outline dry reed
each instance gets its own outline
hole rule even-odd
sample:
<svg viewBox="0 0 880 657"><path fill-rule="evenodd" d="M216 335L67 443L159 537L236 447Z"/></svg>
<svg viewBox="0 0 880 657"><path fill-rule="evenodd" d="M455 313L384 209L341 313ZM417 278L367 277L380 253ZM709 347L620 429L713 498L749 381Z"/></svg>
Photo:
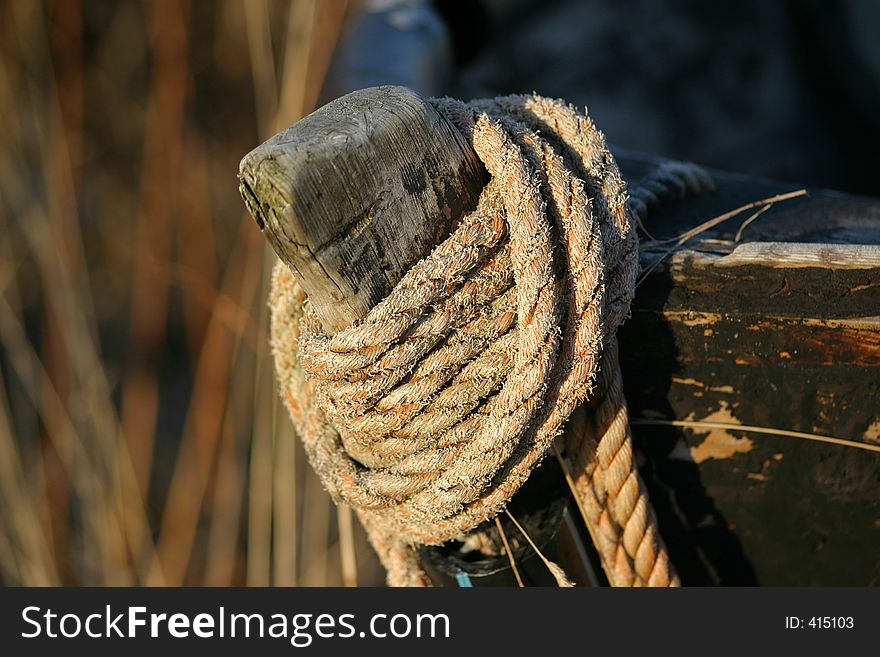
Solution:
<svg viewBox="0 0 880 657"><path fill-rule="evenodd" d="M224 0L210 5L176 1L102 3L93 1L33 2L22 0L0 6L0 369L0 584L371 584L383 578L359 528L335 511L307 468L288 421L279 411L267 341L266 289L273 256L237 196L235 174L239 158L254 145L313 109L348 5L334 0Z"/></svg>

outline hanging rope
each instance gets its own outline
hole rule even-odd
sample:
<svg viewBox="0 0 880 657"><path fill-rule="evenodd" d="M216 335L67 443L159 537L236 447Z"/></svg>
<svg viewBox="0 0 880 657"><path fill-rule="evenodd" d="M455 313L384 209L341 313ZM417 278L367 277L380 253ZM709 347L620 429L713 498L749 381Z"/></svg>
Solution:
<svg viewBox="0 0 880 657"><path fill-rule="evenodd" d="M356 508L393 586L429 584L413 546L440 543L458 537L498 514L548 451L573 412L586 401L592 410L579 435L569 438L567 450L582 508L612 585L678 585L647 496L636 469L617 357L616 329L628 312L638 271L637 238L625 185L600 133L589 119L562 103L537 96L512 96L467 104L447 98L432 101L471 144L491 176L475 210L463 218L454 233L405 275L395 289L364 318L336 335L326 335L286 267L276 266L271 297L273 349L282 392L311 463L334 500Z"/></svg>

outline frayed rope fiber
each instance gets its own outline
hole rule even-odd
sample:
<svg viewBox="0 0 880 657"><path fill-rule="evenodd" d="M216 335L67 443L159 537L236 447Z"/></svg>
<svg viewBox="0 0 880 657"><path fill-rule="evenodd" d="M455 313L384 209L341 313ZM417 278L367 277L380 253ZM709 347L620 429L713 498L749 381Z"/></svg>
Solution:
<svg viewBox="0 0 880 657"><path fill-rule="evenodd" d="M414 548L420 544L439 544L465 533L500 513L561 433L565 422L585 401L577 437L568 439L567 452L579 502L612 585L676 585L678 581L668 560L644 487L636 470L617 360L616 329L629 311L638 269L637 237L625 185L601 134L589 119L564 103L536 96L514 96L464 103L450 98L430 101L467 138L491 176L474 211L462 218L454 233L405 275L393 291L361 320L335 335L325 334L288 270L278 263L271 292L272 342L282 393L312 465L335 502L351 505L358 513L393 585L429 585Z"/></svg>

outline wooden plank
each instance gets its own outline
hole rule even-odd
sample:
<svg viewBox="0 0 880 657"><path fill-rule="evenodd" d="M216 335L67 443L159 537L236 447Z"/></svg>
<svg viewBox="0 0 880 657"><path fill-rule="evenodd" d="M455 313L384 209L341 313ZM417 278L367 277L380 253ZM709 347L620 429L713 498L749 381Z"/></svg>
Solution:
<svg viewBox="0 0 880 657"><path fill-rule="evenodd" d="M880 231L880 203L815 191L811 197L788 208L775 208L759 219L748 237L772 236L773 242L733 243L739 221L701 237L700 245L674 254L637 291L632 318L621 328L621 362L642 468L669 550L685 584L860 585L880 583L880 454L857 446L880 447ZM782 185L719 174L719 192L699 200L699 215L693 200L649 218L649 230L668 236L686 221L688 227L750 200L787 190ZM745 431L720 424L785 429L813 434L818 440ZM712 427L678 427L661 424L672 419L712 423ZM853 440L855 447L820 441L823 435ZM826 238L866 240L855 244L826 243ZM800 243L784 244L787 233Z"/></svg>
<svg viewBox="0 0 880 657"><path fill-rule="evenodd" d="M738 245L731 254L718 259L712 266L719 267L740 267L746 265L757 265L783 269L812 267L831 270L843 269L874 270L880 268L880 245L856 244L825 244L786 242L754 242Z"/></svg>
<svg viewBox="0 0 880 657"><path fill-rule="evenodd" d="M709 313L749 312L770 317L811 317L819 319L866 317L880 313L880 264L872 264L871 260L853 260L842 266L829 262L809 266L804 260L795 263L772 259L759 260L740 256L738 251L752 245L744 245L728 256L688 250L682 251L670 258L662 275L650 277L639 287L639 308L678 310ZM828 250L828 245L813 245L817 253ZM863 252L880 247L860 246L856 251ZM766 250L760 243L754 250Z"/></svg>

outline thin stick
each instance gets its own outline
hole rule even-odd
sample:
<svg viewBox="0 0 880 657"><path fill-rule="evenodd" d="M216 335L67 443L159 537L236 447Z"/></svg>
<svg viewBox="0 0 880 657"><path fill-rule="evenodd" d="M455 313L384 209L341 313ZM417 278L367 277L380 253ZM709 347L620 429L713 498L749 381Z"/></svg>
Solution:
<svg viewBox="0 0 880 657"><path fill-rule="evenodd" d="M730 423L683 420L670 420L643 418L630 418L630 424L648 426L673 426L693 428L722 429L798 438L813 441L839 445L880 453L880 445L876 445L845 439L810 433L750 425L743 425Z"/></svg>
<svg viewBox="0 0 880 657"><path fill-rule="evenodd" d="M745 229L753 222L757 219L765 212L770 209L771 205L766 205L761 208L753 214L741 224L734 238L734 242L739 242Z"/></svg>
<svg viewBox="0 0 880 657"><path fill-rule="evenodd" d="M323 487L319 478L314 472L310 471L306 474L303 504L304 511L300 528L303 539L299 582L300 586L328 586L329 535L331 516L334 506Z"/></svg>
<svg viewBox="0 0 880 657"><path fill-rule="evenodd" d="M573 587L574 583L569 579L563 569L557 564L546 557L525 530L509 511L505 509L506 514L526 539L529 544L545 565L557 581L558 586L563 587Z"/></svg>
<svg viewBox="0 0 880 657"><path fill-rule="evenodd" d="M505 533L498 517L496 516L494 520L501 537L503 544L516 579L520 588L524 588L524 584L515 561L513 554Z"/></svg>
<svg viewBox="0 0 880 657"><path fill-rule="evenodd" d="M805 188L781 194L748 203L735 209L717 216L683 233L677 237L649 243L651 247L671 243L675 244L651 264L640 276L635 287L640 285L653 270L679 247L692 238L752 208L763 206L771 206L775 203L805 196L809 193Z"/></svg>
<svg viewBox="0 0 880 657"><path fill-rule="evenodd" d="M201 583L207 586L229 586L235 584L235 570L237 562L239 531L244 499L244 484L246 465L239 455L239 440L235 433L233 404L228 404L225 410L216 468L216 479L211 497L204 562L204 574Z"/></svg>
<svg viewBox="0 0 880 657"><path fill-rule="evenodd" d="M263 138L270 136L275 116L278 110L278 87L276 70L272 46L268 0L243 3L245 18L245 24L254 91L254 98L257 112L257 126L259 135Z"/></svg>
<svg viewBox="0 0 880 657"><path fill-rule="evenodd" d="M591 525L588 515L583 505L580 495L577 490L573 477L569 468L556 443L554 441L553 446L554 454L563 472L564 477L584 523L594 547L599 551L599 543ZM600 562L609 582L613 582L613 572L609 564L607 567L600 550Z"/></svg>
<svg viewBox="0 0 880 657"><path fill-rule="evenodd" d="M272 449L271 438L273 429L271 425L272 416L271 405L275 396L270 384L271 374L267 374L267 368L272 368L268 346L263 340L256 353L252 403L252 416L251 453L248 472L248 512L246 582L248 586L269 586L271 573L272 493L271 482L267 481L267 473L272 473ZM260 331L266 331L268 326L268 314L265 309L260 309ZM266 266L264 258L264 271Z"/></svg>
<svg viewBox="0 0 880 657"><path fill-rule="evenodd" d="M653 246L672 243L679 245L685 242L701 233L718 225L750 209L766 205L772 205L776 203L808 195L807 189L801 189L750 202L746 204L724 213L704 222L688 230L676 237L658 241L651 244Z"/></svg>
<svg viewBox="0 0 880 657"><path fill-rule="evenodd" d="M347 587L357 587L357 564L352 513L351 507L341 504L337 508L337 521L339 536L339 543L340 557L343 585Z"/></svg>
<svg viewBox="0 0 880 657"><path fill-rule="evenodd" d="M662 243L662 241L658 240L649 232L644 223L641 217L636 213L634 213L638 229L642 231L648 239L648 243Z"/></svg>
<svg viewBox="0 0 880 657"><path fill-rule="evenodd" d="M279 395L272 395L271 430L273 449L272 486L272 560L273 564L272 579L273 586L297 586L297 556L296 551L297 536L296 517L297 499L295 447L295 436L293 428L288 422L280 423L278 418L281 401Z"/></svg>
<svg viewBox="0 0 880 657"><path fill-rule="evenodd" d="M287 31L283 65L280 74L277 104L272 131L278 133L306 114L306 97L309 78L310 63L314 50L315 22L317 0L301 0L290 5L288 13Z"/></svg>

